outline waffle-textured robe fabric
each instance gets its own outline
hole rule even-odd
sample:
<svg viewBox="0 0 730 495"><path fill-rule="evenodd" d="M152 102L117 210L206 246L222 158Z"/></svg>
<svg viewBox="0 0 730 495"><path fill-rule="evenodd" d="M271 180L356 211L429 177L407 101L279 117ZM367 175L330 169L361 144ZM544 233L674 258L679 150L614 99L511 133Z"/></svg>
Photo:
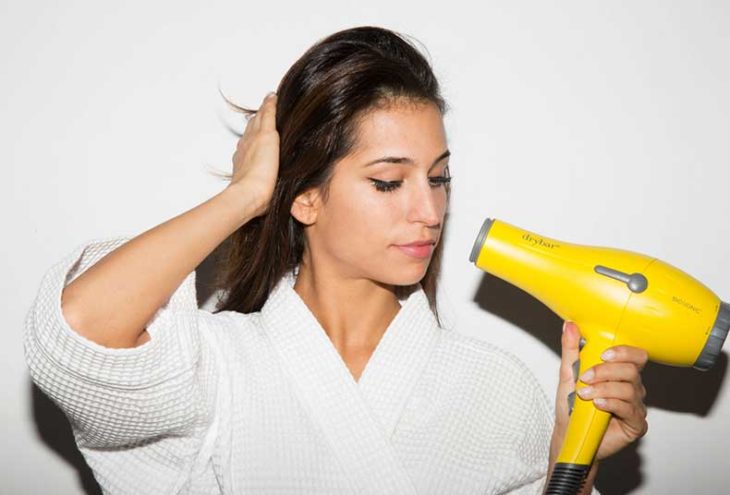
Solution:
<svg viewBox="0 0 730 495"><path fill-rule="evenodd" d="M63 317L60 301L63 287L130 237L98 238L80 246L48 270L26 319L25 352L32 379L68 416L78 446L104 492L115 494L222 493L440 494L539 494L544 486L553 420L552 408L535 377L518 358L487 343L437 326L422 288L401 301L401 309L387 329L357 383L311 311L293 289L294 273L283 277L260 312L245 314L232 311L212 313L198 308L193 270L147 325L151 340L135 348L109 349L77 334Z"/></svg>

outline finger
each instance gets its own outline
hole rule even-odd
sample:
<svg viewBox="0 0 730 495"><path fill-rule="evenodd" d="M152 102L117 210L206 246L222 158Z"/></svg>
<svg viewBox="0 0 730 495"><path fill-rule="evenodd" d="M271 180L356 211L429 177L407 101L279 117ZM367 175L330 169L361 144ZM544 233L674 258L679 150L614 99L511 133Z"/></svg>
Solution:
<svg viewBox="0 0 730 495"><path fill-rule="evenodd" d="M270 99L268 95L263 99L261 104L253 119L253 125L256 132L260 131L262 127L262 119L263 119L262 115L266 110L267 104Z"/></svg>
<svg viewBox="0 0 730 495"><path fill-rule="evenodd" d="M636 364L621 362L614 363L605 363L599 364L588 369L581 375L580 380L585 383L595 383L605 381L618 381L629 382L638 385L641 381L641 376Z"/></svg>
<svg viewBox="0 0 730 495"><path fill-rule="evenodd" d="M276 129L275 121L276 111L277 97L276 93L269 93L266 98L264 103L262 106L261 129L275 131Z"/></svg>
<svg viewBox="0 0 730 495"><path fill-rule="evenodd" d="M238 144L239 148L242 145L243 137L249 135L254 131L252 131L253 125L253 118L255 117L255 113L245 114L246 123L246 127L245 125L244 131L239 140Z"/></svg>
<svg viewBox="0 0 730 495"><path fill-rule="evenodd" d="M636 404L617 399L602 399L593 399L594 405L599 409L611 413L633 431L636 437L643 436L648 430L648 424L646 420L647 414L647 410L643 404Z"/></svg>
<svg viewBox="0 0 730 495"><path fill-rule="evenodd" d="M569 381L574 383L573 369L573 365L579 358L579 349L580 335L577 324L566 320L563 327L563 333L561 339L561 358L560 381L565 382Z"/></svg>
<svg viewBox="0 0 730 495"><path fill-rule="evenodd" d="M254 132L258 132L260 130L261 124L260 126L261 118L261 108L259 108L255 114L251 119L252 129Z"/></svg>
<svg viewBox="0 0 730 495"><path fill-rule="evenodd" d="M626 382L604 382L584 387L577 391L578 395L585 400L597 398L616 399L632 402L638 402L639 392L633 384Z"/></svg>
<svg viewBox="0 0 730 495"><path fill-rule="evenodd" d="M602 354L602 358L605 361L620 362L630 362L636 364L641 371L643 369L648 360L648 354L646 350L636 347L624 345L610 347Z"/></svg>

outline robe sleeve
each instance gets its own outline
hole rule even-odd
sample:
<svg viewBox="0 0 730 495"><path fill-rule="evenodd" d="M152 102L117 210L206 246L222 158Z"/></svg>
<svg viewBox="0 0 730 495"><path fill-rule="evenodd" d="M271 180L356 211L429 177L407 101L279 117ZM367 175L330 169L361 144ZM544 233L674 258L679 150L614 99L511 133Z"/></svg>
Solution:
<svg viewBox="0 0 730 495"><path fill-rule="evenodd" d="M82 336L69 326L61 311L61 292L66 285L107 254L128 241L128 236L93 240L79 247L45 272L39 291L25 319L24 352L31 376L35 384L59 406L69 419L77 444L84 454L90 449L111 451L131 448L165 439L200 436L212 413L215 370L209 359L200 359L203 352L198 328L207 313L198 309L195 290L195 271L190 273L163 306L159 308L146 327L151 339L136 348L108 348ZM159 442L165 448L157 455L169 469L179 469L184 455L191 458L195 451L195 442L171 446L170 442Z"/></svg>

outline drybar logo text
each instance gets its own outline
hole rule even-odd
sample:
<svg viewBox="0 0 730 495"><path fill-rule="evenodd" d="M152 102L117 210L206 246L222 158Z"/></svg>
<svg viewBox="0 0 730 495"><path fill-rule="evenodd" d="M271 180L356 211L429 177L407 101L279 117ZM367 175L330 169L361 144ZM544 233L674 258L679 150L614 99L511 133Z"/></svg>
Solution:
<svg viewBox="0 0 730 495"><path fill-rule="evenodd" d="M527 233L522 236L522 239L528 242L532 246L539 246L551 249L560 247L560 245L556 243L546 241L542 238L536 238Z"/></svg>

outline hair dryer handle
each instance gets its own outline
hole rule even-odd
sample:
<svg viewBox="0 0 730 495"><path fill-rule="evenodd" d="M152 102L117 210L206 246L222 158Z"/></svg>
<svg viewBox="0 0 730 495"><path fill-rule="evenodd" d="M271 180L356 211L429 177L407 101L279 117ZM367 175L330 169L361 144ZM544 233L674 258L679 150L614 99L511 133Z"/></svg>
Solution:
<svg viewBox="0 0 730 495"><path fill-rule="evenodd" d="M580 492L585 482L585 477L589 470L606 430L612 414L596 408L592 400L583 400L576 394L574 403L561 449L548 483L546 491L546 495L574 495ZM586 336L586 342L580 352L579 372L576 377L576 391L586 386L588 386L577 379L583 372L601 362L601 355L605 349L614 345L613 339L607 339L599 332L578 323L581 333Z"/></svg>
<svg viewBox="0 0 730 495"><path fill-rule="evenodd" d="M592 400L583 400L576 394L565 437L557 462L569 464L591 465L607 428L611 413L597 409ZM602 362L601 354L608 348L616 344L612 339L607 339L598 331L592 331L578 323L581 333L587 336L586 341L580 352L580 363L578 376L582 375L586 370ZM576 391L587 386L576 377Z"/></svg>

